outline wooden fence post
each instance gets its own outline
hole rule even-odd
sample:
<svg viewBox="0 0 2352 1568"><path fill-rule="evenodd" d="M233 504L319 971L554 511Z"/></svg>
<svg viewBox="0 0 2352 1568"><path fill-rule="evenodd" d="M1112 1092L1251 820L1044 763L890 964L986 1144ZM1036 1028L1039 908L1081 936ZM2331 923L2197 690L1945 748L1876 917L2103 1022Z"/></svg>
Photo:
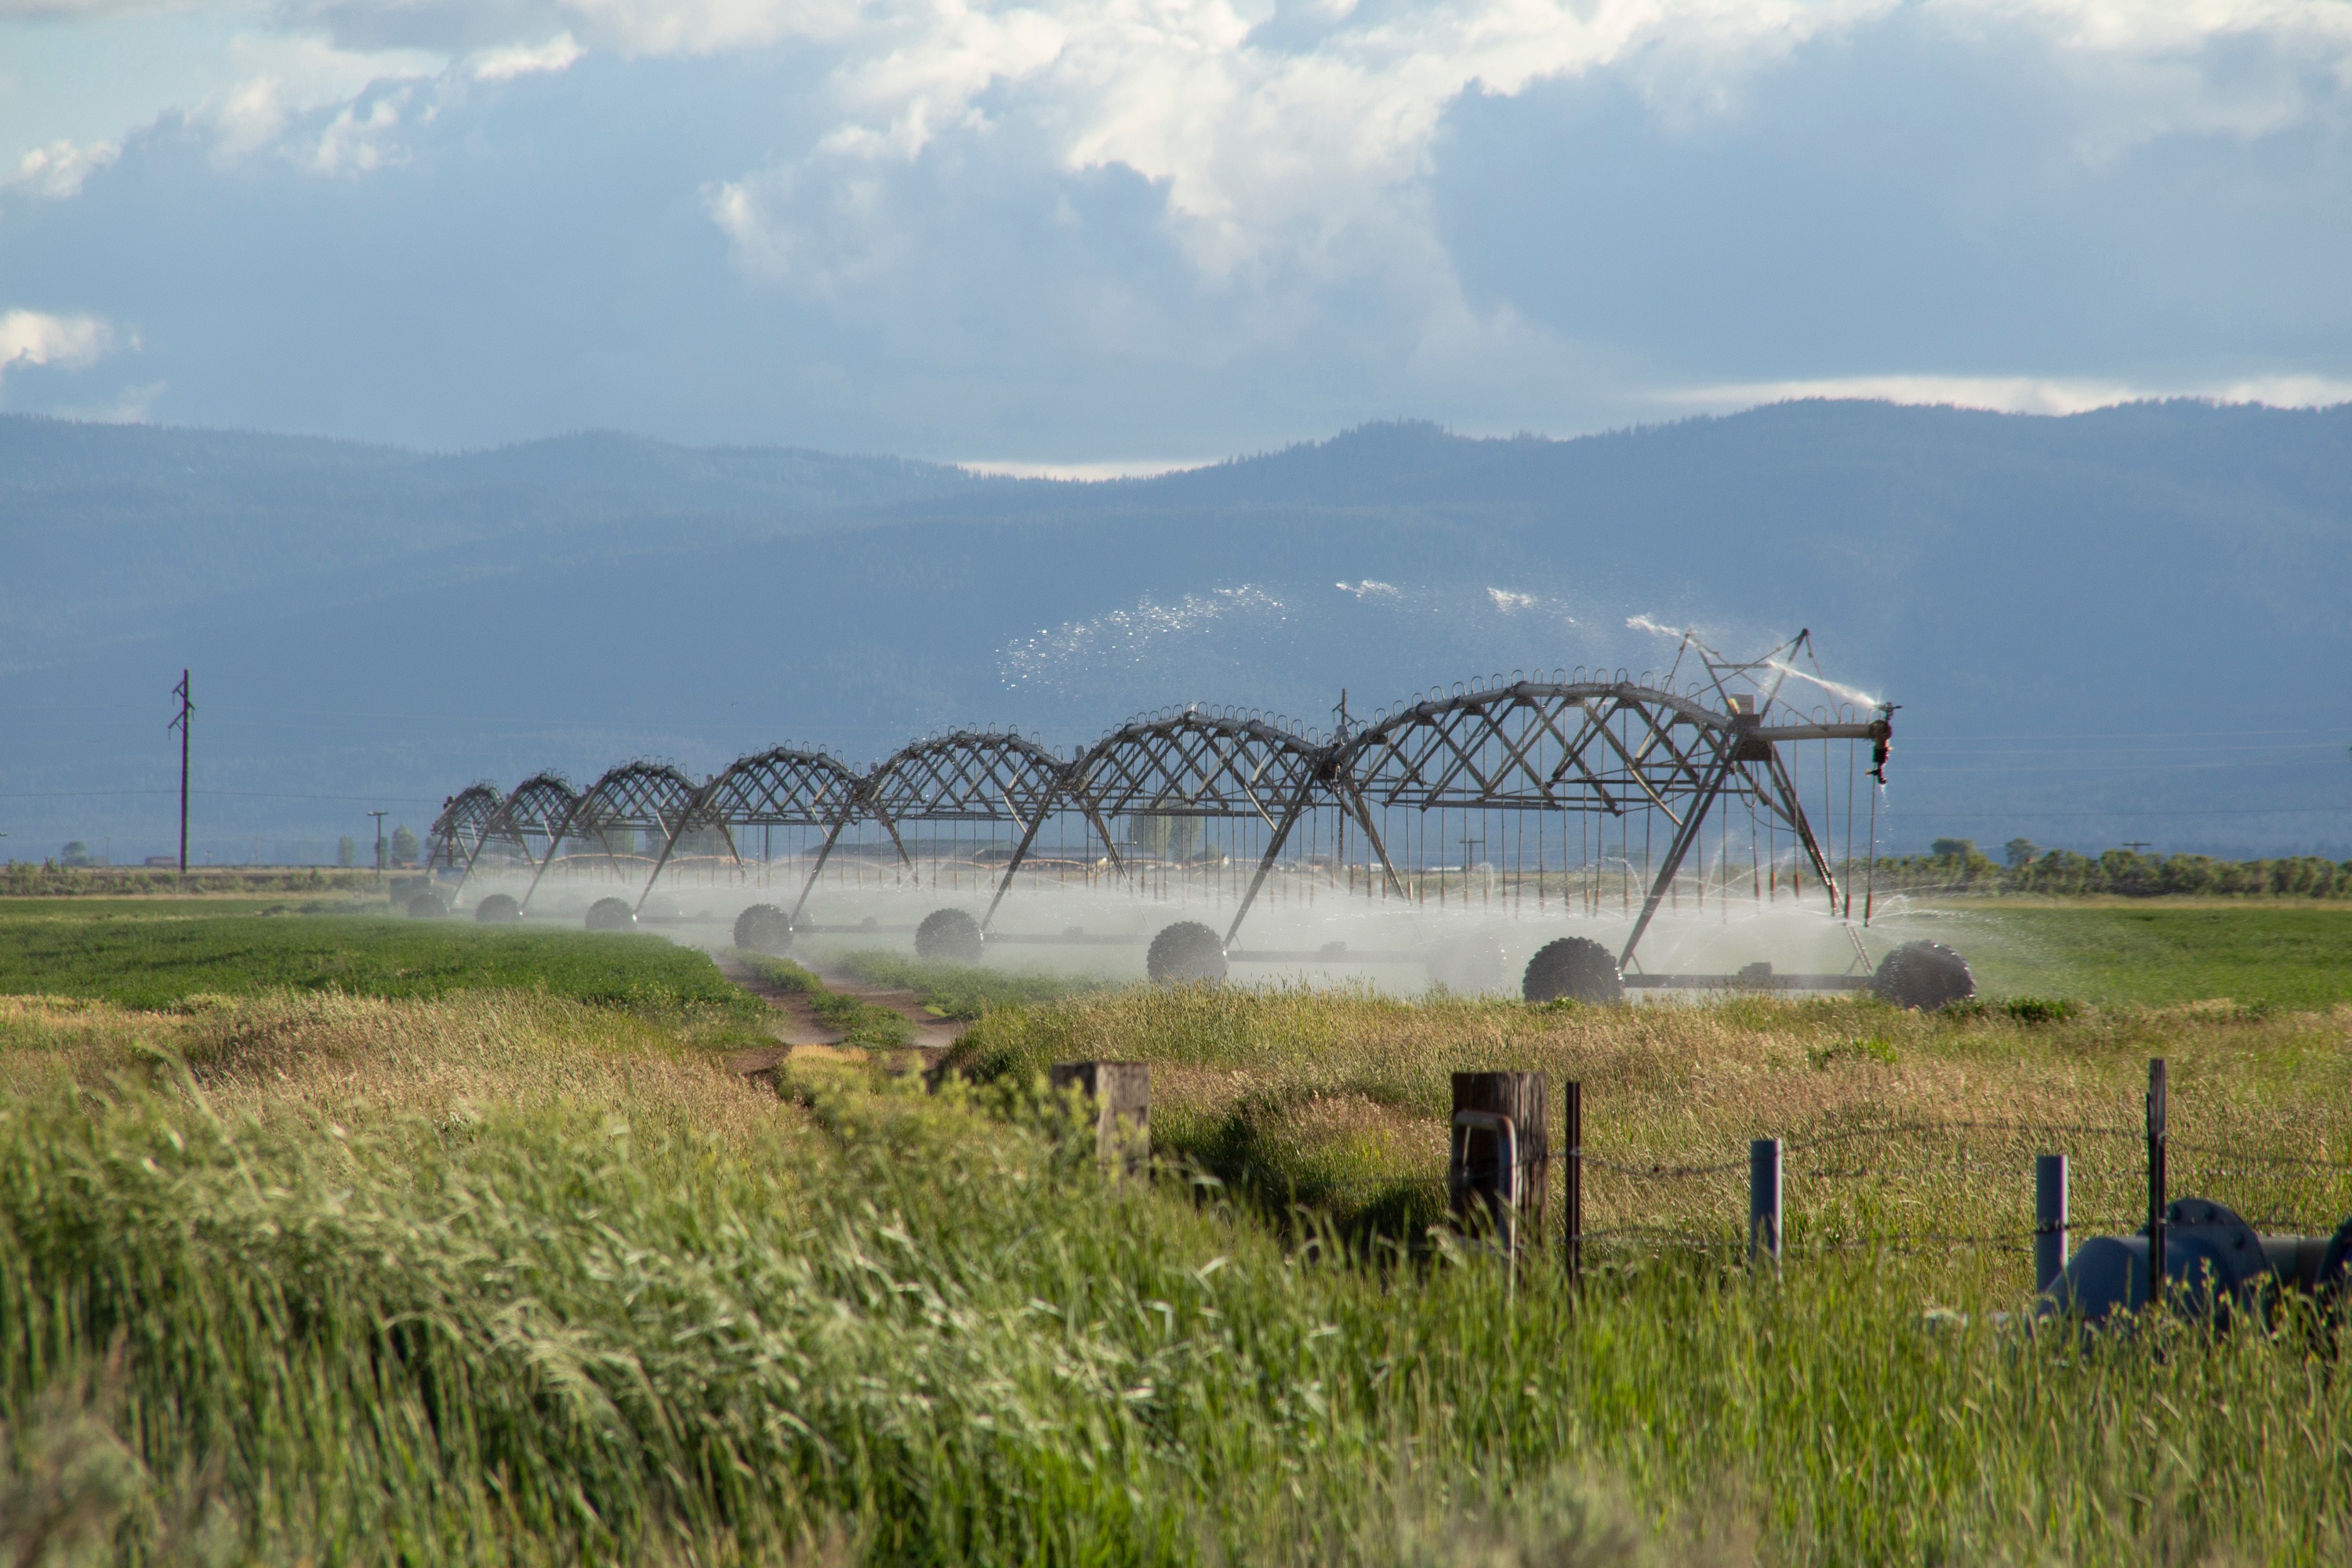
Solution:
<svg viewBox="0 0 2352 1568"><path fill-rule="evenodd" d="M1523 1237L1532 1238L1540 1250L1548 1197L1549 1160L1548 1081L1541 1072L1454 1072L1452 1077L1454 1115L1448 1188L1454 1214L1465 1226L1489 1225L1507 1253L1517 1254Z"/></svg>
<svg viewBox="0 0 2352 1568"><path fill-rule="evenodd" d="M1562 1137L1565 1155L1563 1191L1564 1227L1564 1263L1571 1284L1581 1283L1581 1247L1584 1230L1581 1184L1583 1131L1580 1080L1570 1080L1564 1085Z"/></svg>
<svg viewBox="0 0 2352 1568"><path fill-rule="evenodd" d="M1115 1177L1140 1174L1148 1169L1150 1152L1149 1115L1150 1097L1150 1065L1144 1062L1087 1061L1055 1064L1049 1070L1049 1086L1058 1093L1076 1085L1095 1109L1097 1157Z"/></svg>

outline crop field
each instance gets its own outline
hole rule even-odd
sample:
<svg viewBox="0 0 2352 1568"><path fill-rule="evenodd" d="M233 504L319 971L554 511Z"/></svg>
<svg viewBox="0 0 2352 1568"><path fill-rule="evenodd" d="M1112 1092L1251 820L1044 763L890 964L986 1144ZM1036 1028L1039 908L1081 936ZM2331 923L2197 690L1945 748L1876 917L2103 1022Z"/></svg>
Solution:
<svg viewBox="0 0 2352 1568"><path fill-rule="evenodd" d="M1985 900L1931 911L1918 924L1966 952L1988 989L1996 994L2063 995L2092 1001L2163 1004L2217 999L2291 1007L2319 1007L2352 1001L2352 906L2308 901L2117 900L2081 901Z"/></svg>
<svg viewBox="0 0 2352 1568"><path fill-rule="evenodd" d="M2060 1149L2075 1160L2078 1226L2136 1223L2138 1090L2150 1055L2171 1063L2175 1192L2210 1194L2279 1227L2330 1228L2352 1210L2352 1007L2249 997L1978 1006L1927 1017L1851 998L1605 1008L1295 991L1089 989L861 959L865 973L972 1020L934 1082L817 1052L745 1077L740 1052L761 1025L711 986L593 990L567 973L692 974L708 958L654 940L324 917L99 921L37 962L2 914L0 1070L0 1556L13 1562L1675 1564L2336 1563L2352 1559L2352 1393L2329 1322L2305 1313L2218 1333L2168 1321L2103 1337L2027 1324L2031 1155ZM1535 1067L1586 1089L1588 1268L1572 1287L1552 1249L1514 1270L1438 1226L1449 1070ZM1086 1056L1152 1062L1155 1178L1110 1184L1041 1068ZM1789 1138L1790 1248L1777 1274L1739 1261L1746 1140ZM320 976L318 942L366 953L373 987Z"/></svg>
<svg viewBox="0 0 2352 1568"><path fill-rule="evenodd" d="M741 994L723 980L707 956L653 936L522 929L387 917L247 912L215 913L209 900L193 913L186 905L23 900L0 907L0 994L45 994L100 999L131 1007L165 1007L194 994L251 995L278 990L335 991L377 997L428 997L483 988L530 987L582 1001L656 1005L692 1005L742 1010Z"/></svg>

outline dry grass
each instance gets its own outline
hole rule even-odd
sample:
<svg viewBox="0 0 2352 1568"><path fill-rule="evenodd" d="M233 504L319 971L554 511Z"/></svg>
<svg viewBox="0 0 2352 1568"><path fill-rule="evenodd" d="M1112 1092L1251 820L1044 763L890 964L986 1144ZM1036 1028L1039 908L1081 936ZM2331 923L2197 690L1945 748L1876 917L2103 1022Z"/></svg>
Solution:
<svg viewBox="0 0 2352 1568"><path fill-rule="evenodd" d="M2063 1021L2026 1024L1995 1009L1957 1018L1903 1013L1867 1001L1733 999L1699 1006L1552 1007L1473 1000L1412 1005L1365 995L1226 990L1120 993L989 1016L968 1039L963 1057L982 1077L1036 1069L1053 1060L1125 1057L1155 1063L1154 1119L1161 1139L1226 1178L1340 1210L1392 1200L1397 1181L1428 1191L1444 1175L1452 1070L1533 1069L1584 1084L1587 1228L1729 1239L1743 1226L1748 1141L1773 1135L1786 1139L1792 1244L1933 1236L2021 1237L2031 1226L2032 1156L2045 1151L2069 1153L2078 1222L2137 1222L2144 1180L2139 1130L2147 1058L2168 1058L2176 1191L2214 1196L2279 1227L2331 1228L2352 1209L2352 1168L2254 1167L2253 1157L2352 1161L2352 1008L2269 1015L2214 1005L2084 1010Z"/></svg>
<svg viewBox="0 0 2352 1568"><path fill-rule="evenodd" d="M93 1087L176 1058L217 1111L270 1121L461 1123L486 1113L626 1106L635 1123L747 1150L777 1136L778 1108L773 1091L729 1069L725 1047L739 1043L731 1034L698 1043L695 1033L626 1012L589 1006L529 991L479 992L433 1001L396 1001L329 994L277 994L256 998L194 997L171 1012L137 1012L72 999L0 997L0 1092L24 1094L63 1075Z"/></svg>
<svg viewBox="0 0 2352 1568"><path fill-rule="evenodd" d="M1697 1267L1509 1273L1456 1248L1392 1269L1279 1243L1252 1218L1169 1184L1100 1184L1090 1143L1023 1095L938 1094L837 1066L796 1105L730 1073L719 1026L512 992L426 1001L276 994L135 1013L82 1001L0 1001L0 1502L91 1559L319 1562L757 1561L1818 1564L2346 1561L2352 1397L2306 1334L2158 1330L2097 1346L2002 1327L1980 1310L2014 1290L1932 1259L1822 1257L1772 1275ZM2350 1012L2252 1017L2229 1007L2099 1012L2056 1023L1908 1017L1850 1002L1601 1010L1235 992L1124 993L990 1014L965 1059L1016 1086L1031 1065L1082 1056L1152 1058L1162 1142L1253 1162L1264 1186L1339 1195L1438 1170L1451 1068L1534 1066L1588 1085L1592 1154L1628 1165L1741 1161L1751 1131L1801 1138L1919 1121L1937 1131L1822 1145L1790 1166L1801 1241L1992 1223L2022 1204L2033 1133L1981 1132L1961 1121L2131 1126L2146 1055L2174 1061L2181 1136L2199 1146L2343 1155ZM1595 1223L1734 1229L1738 1173L1643 1181L1594 1174ZM2315 1205L2350 1198L2337 1172L2299 1194Z"/></svg>

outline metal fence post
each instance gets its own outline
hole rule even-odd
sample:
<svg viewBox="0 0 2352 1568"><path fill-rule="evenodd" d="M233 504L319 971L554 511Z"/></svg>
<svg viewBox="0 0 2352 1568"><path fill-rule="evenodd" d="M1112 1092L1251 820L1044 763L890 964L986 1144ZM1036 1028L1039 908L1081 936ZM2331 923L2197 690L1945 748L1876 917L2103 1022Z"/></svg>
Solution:
<svg viewBox="0 0 2352 1568"><path fill-rule="evenodd" d="M2165 1058L2149 1059L2147 1109L2148 1276L2147 1302L2152 1306L2161 1304L2165 1295L2168 1259L2166 1215L2168 1178L2167 1168L2167 1066Z"/></svg>
<svg viewBox="0 0 2352 1568"><path fill-rule="evenodd" d="M1563 1189L1564 1227L1564 1263L1570 1284L1580 1283L1583 1229L1581 1084L1578 1079L1565 1083L1562 1133L1565 1146Z"/></svg>
<svg viewBox="0 0 2352 1568"><path fill-rule="evenodd" d="M1782 1245L1782 1144L1777 1138L1751 1141L1749 1176L1749 1260L1751 1265L1767 1258L1777 1267L1780 1260Z"/></svg>
<svg viewBox="0 0 2352 1568"><path fill-rule="evenodd" d="M2063 1273L2067 1258L2069 1214L2067 1160L2063 1153L2037 1154L2035 1164L2034 1272L2036 1291L2049 1290Z"/></svg>

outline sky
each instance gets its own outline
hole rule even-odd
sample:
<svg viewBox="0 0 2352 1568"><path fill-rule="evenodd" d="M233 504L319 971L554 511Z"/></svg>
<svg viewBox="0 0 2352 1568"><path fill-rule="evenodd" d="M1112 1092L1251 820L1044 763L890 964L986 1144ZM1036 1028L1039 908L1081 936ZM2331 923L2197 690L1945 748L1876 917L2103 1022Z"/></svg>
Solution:
<svg viewBox="0 0 2352 1568"><path fill-rule="evenodd" d="M1378 418L1428 417L1465 434L1571 434L1817 393L2056 413L2161 394L2303 405L2352 400L2352 4L2345 0L0 0L0 409L311 433L457 449L599 426L697 443L762 442L983 463L1022 472L1130 472L1279 446Z"/></svg>

